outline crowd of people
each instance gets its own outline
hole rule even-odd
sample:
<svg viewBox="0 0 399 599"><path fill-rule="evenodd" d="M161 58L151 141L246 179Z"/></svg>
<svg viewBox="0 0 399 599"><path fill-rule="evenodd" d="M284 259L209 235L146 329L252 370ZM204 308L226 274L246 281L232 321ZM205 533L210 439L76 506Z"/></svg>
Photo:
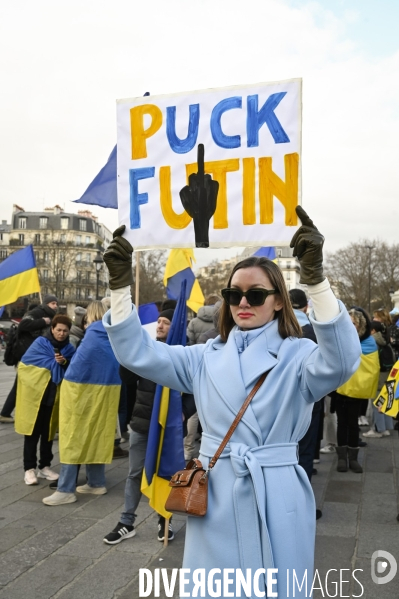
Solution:
<svg viewBox="0 0 399 599"><path fill-rule="evenodd" d="M107 494L105 467L116 457L129 457L123 510L114 529L103 537L105 543L113 545L136 535L134 524L141 496L141 484L156 386L162 384L181 392L185 460L199 457L205 469L243 401L262 373L267 372L267 378L236 428L227 450L222 453L217 477L212 477L207 518L188 519L183 567L269 567L283 563L299 572L313 567L315 520L323 515L315 505L310 483L322 454L337 453L337 471L362 473L359 451L367 438L386 438L398 423L373 405L399 355L399 310L374 310L372 317L360 306L346 308L333 294L322 269L322 237L305 212L298 210L303 223L292 243L301 265L301 283L307 285L308 297L302 289L287 290L279 267L267 258L248 258L235 265L225 289L206 298L204 306L187 325L187 347L166 345L176 303L169 299L160 304L155 340L142 328L130 294L132 248L118 229L104 258L110 273L111 298L90 303L87 308L76 307L73 320L57 312L58 298L47 294L39 306L31 306L19 324L15 349L16 378L0 415L0 422L15 422L15 431L24 436L23 461L25 484L37 485L40 478L48 480L53 493L42 500L47 507L76 502L78 493ZM166 530L164 517L158 516L157 540L174 539L172 522ZM51 469L53 439L59 434L60 474ZM129 451L120 449L121 436L129 436ZM85 465L86 483L78 485L80 466ZM285 582L279 578L279 590L284 594ZM361 427L370 424L370 430L361 433ZM200 454L197 439L201 436Z"/></svg>

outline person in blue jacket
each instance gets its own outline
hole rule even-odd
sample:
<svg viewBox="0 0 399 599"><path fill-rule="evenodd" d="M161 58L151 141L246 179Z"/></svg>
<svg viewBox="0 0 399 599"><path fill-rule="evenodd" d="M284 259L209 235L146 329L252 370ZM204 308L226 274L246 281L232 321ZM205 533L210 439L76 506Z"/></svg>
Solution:
<svg viewBox="0 0 399 599"><path fill-rule="evenodd" d="M307 284L313 307L310 317L319 345L302 338L300 326L294 316L282 274L278 266L266 258L251 257L240 262L235 266L224 289L220 320L220 335L206 343L187 347L166 345L153 341L141 327L136 308L131 303L130 287L132 280L132 246L122 235L125 227L118 228L104 258L110 273L111 309L104 317L103 321L118 361L127 368L162 385L194 395L203 431L199 458L206 469L247 396L263 373L267 372L268 376L244 414L215 467L209 474L208 509L204 518L188 517L183 565L187 570L185 591L191 592L195 584L193 570L203 569L206 578L212 569L230 569L231 590L239 579L237 569L245 577L248 568L253 578L253 597L259 596L256 586L265 593L268 578L262 571L278 570L271 573L276 582L271 590L281 597L290 596L294 568L299 580L313 578L315 531L315 505L313 493L306 473L298 464L298 442L305 434L310 422L314 403L348 379L359 365L360 343L346 309L335 297L323 273L322 250L324 239L303 209L297 206L297 213L303 223L290 242L301 264L301 284ZM303 585L295 597L308 597L310 588Z"/></svg>

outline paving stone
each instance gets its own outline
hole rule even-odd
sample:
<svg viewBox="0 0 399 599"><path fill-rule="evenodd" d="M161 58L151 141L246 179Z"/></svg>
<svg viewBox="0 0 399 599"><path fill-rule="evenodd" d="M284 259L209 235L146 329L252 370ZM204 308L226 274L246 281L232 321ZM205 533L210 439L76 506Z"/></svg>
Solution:
<svg viewBox="0 0 399 599"><path fill-rule="evenodd" d="M36 531L39 531L49 527L65 517L74 515L73 509L71 509L74 504L70 504L57 506L47 506L42 503L40 503L32 514L21 518L17 521L19 526L30 526L34 527ZM27 502L28 505L36 505L29 502Z"/></svg>
<svg viewBox="0 0 399 599"><path fill-rule="evenodd" d="M25 517L27 517L27 521L19 526L23 527L25 523L30 525L33 517L32 515L39 507L29 502L20 501L9 505L1 510L0 523L0 528L5 527L11 523L17 521L21 522Z"/></svg>
<svg viewBox="0 0 399 599"><path fill-rule="evenodd" d="M4 553L13 547L17 545L26 539L36 534L37 530L32 526L26 526L22 528L18 527L18 524L12 524L0 530L0 553Z"/></svg>
<svg viewBox="0 0 399 599"><path fill-rule="evenodd" d="M54 594L76 578L85 569L92 564L91 560L78 557L56 555L52 555L28 573L21 576L12 584L0 593L0 599L32 599L30 598L50 599Z"/></svg>
<svg viewBox="0 0 399 599"><path fill-rule="evenodd" d="M138 572L140 567L143 567L146 562L139 554L126 554L118 552L109 552L93 565L85 570L80 577L79 577L66 588L57 594L56 599L109 599L115 596L116 591L125 587L131 580L133 572ZM130 599L136 599L133 595Z"/></svg>
<svg viewBox="0 0 399 599"><path fill-rule="evenodd" d="M140 553L155 554L161 550L163 546L157 539L158 533L157 518L155 515L153 518L149 518L136 528L137 532L136 536L121 543L116 546L116 550L131 553ZM185 525L185 521L176 521L173 518L173 529L176 536L180 530L184 529ZM174 540L169 544L174 545Z"/></svg>
<svg viewBox="0 0 399 599"><path fill-rule="evenodd" d="M336 502L324 502L323 507L323 516L317 522L317 535L340 537L354 537L356 533L358 509L358 505L353 503L344 504Z"/></svg>
<svg viewBox="0 0 399 599"><path fill-rule="evenodd" d="M358 483L362 481L364 477L360 474L352 472L354 471L349 470L346 472L337 472L336 467L337 466L335 466L330 475L330 479L335 481L339 481L340 483L344 484L349 481Z"/></svg>
<svg viewBox="0 0 399 599"><path fill-rule="evenodd" d="M327 486L325 498L325 501L344 503L358 503L360 500L362 488L361 479L359 482L349 481L343 482L335 480L330 480Z"/></svg>
<svg viewBox="0 0 399 599"><path fill-rule="evenodd" d="M363 521L360 525L358 540L357 556L362 557L371 558L374 551L381 550L387 551L398 557L399 555L399 527L396 518L396 514L392 514L392 519L391 524L381 524L377 522L364 524Z"/></svg>
<svg viewBox="0 0 399 599"><path fill-rule="evenodd" d="M366 463L366 472L374 472L389 473L393 472L393 468L392 451L383 449L378 451L372 452L368 452Z"/></svg>
<svg viewBox="0 0 399 599"><path fill-rule="evenodd" d="M398 512L397 498L397 494L385 494L381 493L381 494L364 495L362 503L362 515L361 513L362 522L371 524L377 522L381 524L392 524L392 522Z"/></svg>
<svg viewBox="0 0 399 599"><path fill-rule="evenodd" d="M51 528L38 533L32 537L0 556L0 584L5 585L15 579L24 572L32 567L53 553L60 547L66 544L85 529L89 527L93 524L93 520L85 520L81 519L65 518L58 523L57 528Z"/></svg>
<svg viewBox="0 0 399 599"><path fill-rule="evenodd" d="M0 479L0 490L14 485L17 483L21 482L22 470L23 469L15 469L8 472L3 473Z"/></svg>
<svg viewBox="0 0 399 599"><path fill-rule="evenodd" d="M394 493L394 483L392 474L376 472L366 473L365 478L364 493L375 493L379 494L384 493Z"/></svg>

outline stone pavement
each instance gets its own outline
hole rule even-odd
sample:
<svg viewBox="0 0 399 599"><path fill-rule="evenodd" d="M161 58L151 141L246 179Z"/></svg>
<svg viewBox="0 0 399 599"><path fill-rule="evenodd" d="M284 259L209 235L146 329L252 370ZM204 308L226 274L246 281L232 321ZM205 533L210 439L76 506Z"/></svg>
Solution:
<svg viewBox="0 0 399 599"><path fill-rule="evenodd" d="M117 460L106 467L108 494L103 496L79 495L77 503L55 507L44 506L41 499L50 493L47 481L41 481L38 486L28 487L23 482L22 457L23 438L15 433L11 424L0 424L0 599L135 599L139 597L138 576L140 568L177 568L181 566L185 529L185 518L174 517L175 540L165 549L157 540L157 520L145 499L139 505L136 536L115 546L104 545L102 538L116 525L123 503L124 483L128 467L127 460ZM399 523L395 520L398 513L399 438L396 431L388 438L369 440L367 449L361 451L364 474L336 473L336 456L322 454L321 463L317 465L318 474L313 477L313 486L318 506L324 514L317 524L316 556L315 565L320 576L321 590L314 590L314 597L362 597L366 599L397 599L399 595L399 572L390 583L377 585L371 580L371 557L376 550L388 551L399 563ZM0 362L0 406L13 383L14 370ZM59 471L58 447L55 441L53 466ZM80 476L81 485L86 481L83 467ZM354 574L361 585L351 576L355 568L360 570ZM160 598L166 597L161 584ZM173 597L179 597L177 588Z"/></svg>

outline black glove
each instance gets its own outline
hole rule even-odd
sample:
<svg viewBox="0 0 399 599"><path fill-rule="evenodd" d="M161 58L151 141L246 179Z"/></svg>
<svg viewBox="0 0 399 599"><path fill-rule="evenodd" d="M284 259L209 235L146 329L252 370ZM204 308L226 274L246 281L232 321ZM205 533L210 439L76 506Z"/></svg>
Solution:
<svg viewBox="0 0 399 599"><path fill-rule="evenodd" d="M125 230L125 225L122 225L113 232L113 240L108 247L103 256L103 259L106 264L109 271L109 286L111 290L113 290L133 284L132 259L133 248L127 239L126 239L121 236Z"/></svg>
<svg viewBox="0 0 399 599"><path fill-rule="evenodd" d="M301 206L296 206L296 213L302 222L302 226L298 229L291 240L290 247L293 248L293 256L298 258L300 265L300 284L313 285L320 283L325 279L323 272L323 255L322 250L324 242L324 238L315 226L305 211Z"/></svg>

